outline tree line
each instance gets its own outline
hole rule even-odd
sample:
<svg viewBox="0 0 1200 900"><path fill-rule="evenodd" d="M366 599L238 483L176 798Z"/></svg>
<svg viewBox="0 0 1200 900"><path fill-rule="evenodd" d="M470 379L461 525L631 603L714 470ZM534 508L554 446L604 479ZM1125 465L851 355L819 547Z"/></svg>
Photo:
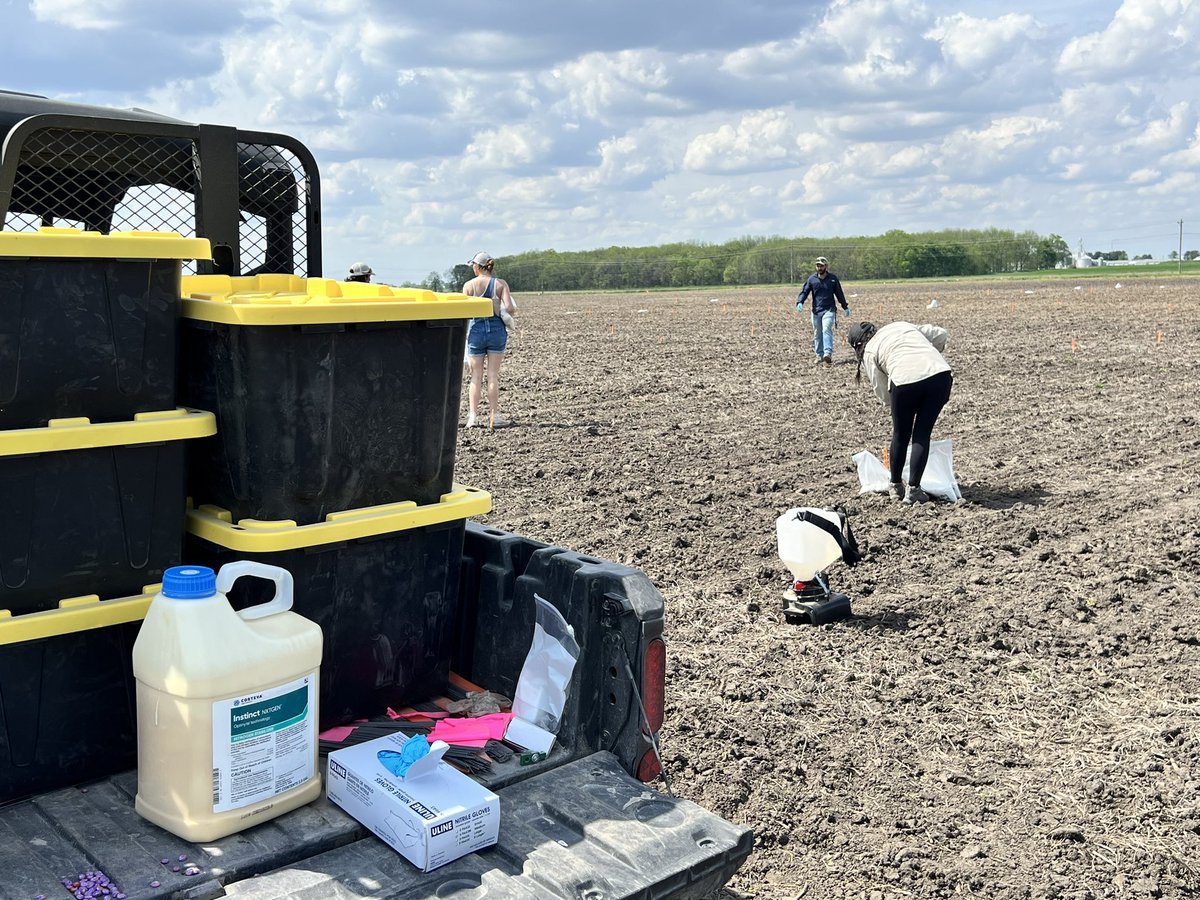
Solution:
<svg viewBox="0 0 1200 900"><path fill-rule="evenodd" d="M799 284L813 271L812 262L818 256L828 257L830 269L844 280L876 280L983 275L1048 269L1070 264L1073 255L1062 236L994 229L949 229L936 232L910 233L897 229L878 236L828 239L769 237L743 237L720 244L689 242L646 247L614 247L575 252L536 250L497 259L495 272L505 278L514 292L588 290L621 290L739 285ZM434 290L458 291L473 274L469 266L459 264L444 274L432 273L419 286Z"/></svg>

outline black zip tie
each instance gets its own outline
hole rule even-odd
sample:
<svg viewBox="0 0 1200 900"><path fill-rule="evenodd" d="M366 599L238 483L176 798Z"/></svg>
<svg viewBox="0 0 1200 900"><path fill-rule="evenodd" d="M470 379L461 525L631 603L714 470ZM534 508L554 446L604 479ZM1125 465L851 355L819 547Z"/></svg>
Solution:
<svg viewBox="0 0 1200 900"><path fill-rule="evenodd" d="M447 711L437 704L431 701L412 704L409 707L416 712L431 713L443 713Z"/></svg>
<svg viewBox="0 0 1200 900"><path fill-rule="evenodd" d="M495 762L502 763L507 762L515 756L515 752L507 745L497 740L488 740L484 749L487 755L492 758Z"/></svg>
<svg viewBox="0 0 1200 900"><path fill-rule="evenodd" d="M443 757L467 768L472 776L480 776L492 773L492 765L481 753L479 748L450 744Z"/></svg>

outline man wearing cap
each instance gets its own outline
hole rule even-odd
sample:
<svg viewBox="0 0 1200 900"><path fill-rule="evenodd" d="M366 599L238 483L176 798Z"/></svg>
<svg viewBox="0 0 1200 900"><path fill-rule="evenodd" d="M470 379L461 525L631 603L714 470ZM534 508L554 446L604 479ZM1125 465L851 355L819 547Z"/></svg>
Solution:
<svg viewBox="0 0 1200 900"><path fill-rule="evenodd" d="M356 262L350 268L348 277L346 279L347 282L356 282L369 283L373 275L373 271L367 263L363 262Z"/></svg>
<svg viewBox="0 0 1200 900"><path fill-rule="evenodd" d="M815 260L815 273L808 278L796 299L796 311L801 311L807 298L812 297L812 318L816 363L832 364L833 334L838 303L843 308L845 316L849 317L850 312L839 278L827 269L828 261L823 255Z"/></svg>

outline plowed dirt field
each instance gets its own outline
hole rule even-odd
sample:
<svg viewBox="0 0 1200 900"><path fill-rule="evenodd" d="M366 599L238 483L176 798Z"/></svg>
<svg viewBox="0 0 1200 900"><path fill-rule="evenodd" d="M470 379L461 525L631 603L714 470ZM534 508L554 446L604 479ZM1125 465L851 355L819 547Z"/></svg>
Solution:
<svg viewBox="0 0 1200 900"><path fill-rule="evenodd" d="M846 285L854 320L932 322L948 329L955 390L933 437L951 438L963 500L906 507L860 489L851 455L866 448L880 455L890 436L889 414L855 373L840 318L835 366L814 366L808 315L796 315L790 289L612 295L518 295L520 329L503 370L503 411L515 428L461 430L457 480L492 491L491 525L640 568L658 585L667 602L668 678L663 754L674 791L756 831L756 849L723 898L889 898L894 897L1093 898L1198 896L1200 878L1200 280L1089 278L1053 280ZM784 624L780 602L789 576L776 554L774 519L791 506L845 507L865 555L858 567L830 566L831 586L852 596L853 619L817 627Z"/></svg>

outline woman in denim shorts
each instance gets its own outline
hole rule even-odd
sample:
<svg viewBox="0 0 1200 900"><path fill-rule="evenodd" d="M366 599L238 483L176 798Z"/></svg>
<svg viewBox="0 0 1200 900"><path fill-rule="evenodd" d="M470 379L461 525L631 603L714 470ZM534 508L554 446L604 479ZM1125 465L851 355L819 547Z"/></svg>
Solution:
<svg viewBox="0 0 1200 900"><path fill-rule="evenodd" d="M493 275L494 259L487 253L479 252L469 261L475 276L464 285L463 292L470 296L490 298L494 313L488 317L472 319L467 337L467 353L470 372L468 427L478 425L478 413L486 361L489 416L491 428L505 427L513 423L509 420L502 419L499 414L499 375L508 339L508 329L515 306L508 284Z"/></svg>

